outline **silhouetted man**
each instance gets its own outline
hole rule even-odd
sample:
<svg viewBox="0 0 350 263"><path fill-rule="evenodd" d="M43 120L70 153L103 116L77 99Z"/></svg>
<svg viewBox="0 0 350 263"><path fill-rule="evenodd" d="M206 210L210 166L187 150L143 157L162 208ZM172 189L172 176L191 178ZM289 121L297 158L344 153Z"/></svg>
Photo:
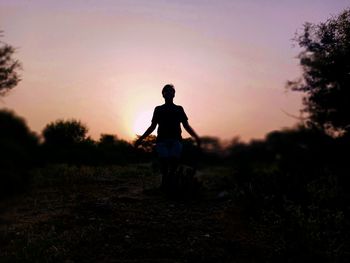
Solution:
<svg viewBox="0 0 350 263"><path fill-rule="evenodd" d="M156 107L153 114L151 125L139 139L134 143L136 148L142 141L145 138L152 133L158 124L156 146L156 150L160 159L162 178L162 189L171 189L171 183L177 167L178 165L182 150L181 135L181 129L180 122L185 129L191 136L195 138L197 145L200 146L200 139L198 136L188 123L188 119L182 107L173 103L173 100L175 96L175 90L173 85L167 83L162 90L162 95L165 100L165 104Z"/></svg>

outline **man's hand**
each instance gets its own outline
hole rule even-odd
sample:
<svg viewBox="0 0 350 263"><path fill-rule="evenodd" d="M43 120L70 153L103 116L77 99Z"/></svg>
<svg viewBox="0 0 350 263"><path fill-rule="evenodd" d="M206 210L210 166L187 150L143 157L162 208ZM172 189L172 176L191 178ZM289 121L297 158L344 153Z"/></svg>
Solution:
<svg viewBox="0 0 350 263"><path fill-rule="evenodd" d="M134 144L134 147L137 148L140 144L141 146L142 141L153 132L157 125L155 122L152 122L152 123L149 128L145 131L145 133L138 138Z"/></svg>
<svg viewBox="0 0 350 263"><path fill-rule="evenodd" d="M193 129L189 124L187 120L182 122L183 126L185 129L191 136L195 138L197 146L200 148L201 148L201 142L199 137Z"/></svg>

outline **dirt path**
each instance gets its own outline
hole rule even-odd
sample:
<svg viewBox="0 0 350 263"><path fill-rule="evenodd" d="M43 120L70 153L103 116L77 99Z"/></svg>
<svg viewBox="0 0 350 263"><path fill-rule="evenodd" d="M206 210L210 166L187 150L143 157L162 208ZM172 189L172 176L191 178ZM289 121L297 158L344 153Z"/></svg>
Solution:
<svg viewBox="0 0 350 263"><path fill-rule="evenodd" d="M26 194L1 203L0 226L0 262L191 262L257 262L257 251L245 228L238 209L230 198L218 199L214 195L206 194L194 199L185 201L172 200L156 191L144 189L139 177L114 177L98 178L90 182L54 187L38 188ZM156 181L155 177L148 177L148 181Z"/></svg>

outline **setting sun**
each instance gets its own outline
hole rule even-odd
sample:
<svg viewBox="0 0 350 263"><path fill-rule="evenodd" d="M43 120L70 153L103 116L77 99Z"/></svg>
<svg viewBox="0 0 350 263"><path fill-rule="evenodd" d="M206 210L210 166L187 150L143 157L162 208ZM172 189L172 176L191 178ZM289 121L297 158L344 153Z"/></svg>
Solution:
<svg viewBox="0 0 350 263"><path fill-rule="evenodd" d="M152 111L141 111L136 117L133 123L132 130L133 133L137 135L142 135L150 125L151 123L152 115Z"/></svg>

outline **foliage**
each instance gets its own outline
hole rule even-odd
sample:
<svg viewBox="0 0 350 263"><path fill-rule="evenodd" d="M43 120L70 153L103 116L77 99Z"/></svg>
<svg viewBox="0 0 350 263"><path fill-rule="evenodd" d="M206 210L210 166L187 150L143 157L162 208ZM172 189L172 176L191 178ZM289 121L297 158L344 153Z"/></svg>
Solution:
<svg viewBox="0 0 350 263"><path fill-rule="evenodd" d="M149 153L153 152L155 147L156 141L156 136L154 135L149 135L143 140L140 146L140 148L143 152L148 153ZM138 135L137 136L134 141L133 144L142 136Z"/></svg>
<svg viewBox="0 0 350 263"><path fill-rule="evenodd" d="M97 145L97 154L96 158L100 164L118 164L130 162L135 161L136 152L132 145L127 142L123 140L119 140L116 135L106 134L101 134L100 140Z"/></svg>
<svg viewBox="0 0 350 263"><path fill-rule="evenodd" d="M202 137L201 138L201 149L200 158L203 163L210 164L217 164L222 163L222 161L224 156L225 150L219 138L211 136L204 136ZM198 151L195 146L194 152L195 150L197 153L194 153L198 155Z"/></svg>
<svg viewBox="0 0 350 263"><path fill-rule="evenodd" d="M83 163L87 161L93 162L94 156L95 143L87 134L88 129L86 125L82 124L79 120L72 119L70 120L59 120L47 124L42 132L44 139L42 146L42 158L44 162L72 163Z"/></svg>
<svg viewBox="0 0 350 263"><path fill-rule="evenodd" d="M8 110L0 110L0 147L1 151L0 166L0 195L5 195L20 190L28 184L29 178L27 171L29 168L33 166L36 161L38 141L37 135L30 131L25 121L13 112Z"/></svg>
<svg viewBox="0 0 350 263"><path fill-rule="evenodd" d="M185 138L187 139L183 139L182 145L183 143L183 149L181 157L181 163L197 168L199 166L199 162L203 160L201 153L196 145L195 141L191 138Z"/></svg>
<svg viewBox="0 0 350 263"><path fill-rule="evenodd" d="M18 84L20 80L20 75L19 77L18 71L21 67L21 65L19 61L13 58L13 54L15 53L15 48L7 44L5 44L0 41L0 92L0 96L4 96L7 92L13 88ZM0 34L2 33L0 30Z"/></svg>
<svg viewBox="0 0 350 263"><path fill-rule="evenodd" d="M345 241L349 238L346 233L349 226L349 221L347 213L349 206L349 198L347 194L350 184L345 171L349 170L343 153L349 153L349 142L342 138L332 138L317 130L309 129L301 126L296 129L290 129L268 133L265 140L253 141L248 144L236 142L231 149L231 158L235 173L235 189L240 200L246 207L247 213L253 220L255 229L265 237L270 236L274 233L277 246L267 245L270 249L271 256L279 259L286 258L296 261L301 261L305 259L317 259L322 262L342 262L347 256L349 244Z"/></svg>
<svg viewBox="0 0 350 263"><path fill-rule="evenodd" d="M337 16L317 25L309 23L305 23L303 33L299 35L295 39L303 50L298 56L303 73L301 79L294 81L288 81L287 86L293 90L306 93L303 99L304 107L304 112L309 113L310 124L315 125L332 134L342 134L350 131L350 103L349 105L350 97L350 9L347 9Z"/></svg>
<svg viewBox="0 0 350 263"><path fill-rule="evenodd" d="M88 130L87 126L83 124L78 120L73 119L71 120L58 120L54 122L49 123L44 129L42 133L45 140L44 143L48 145L62 146L69 146L83 142L86 138Z"/></svg>
<svg viewBox="0 0 350 263"><path fill-rule="evenodd" d="M143 160L143 153L137 152L131 144L123 140L118 139L114 134L101 134L99 141L95 141L88 136L87 135L88 127L75 119L67 121L61 120L48 124L43 131L44 143L43 141L42 150L43 158L45 162L54 163L65 163L74 164L97 165L124 164L132 162Z"/></svg>
<svg viewBox="0 0 350 263"><path fill-rule="evenodd" d="M201 138L201 147L203 150L204 151L210 153L217 153L221 151L221 146L219 138L210 136L204 136L202 137Z"/></svg>

